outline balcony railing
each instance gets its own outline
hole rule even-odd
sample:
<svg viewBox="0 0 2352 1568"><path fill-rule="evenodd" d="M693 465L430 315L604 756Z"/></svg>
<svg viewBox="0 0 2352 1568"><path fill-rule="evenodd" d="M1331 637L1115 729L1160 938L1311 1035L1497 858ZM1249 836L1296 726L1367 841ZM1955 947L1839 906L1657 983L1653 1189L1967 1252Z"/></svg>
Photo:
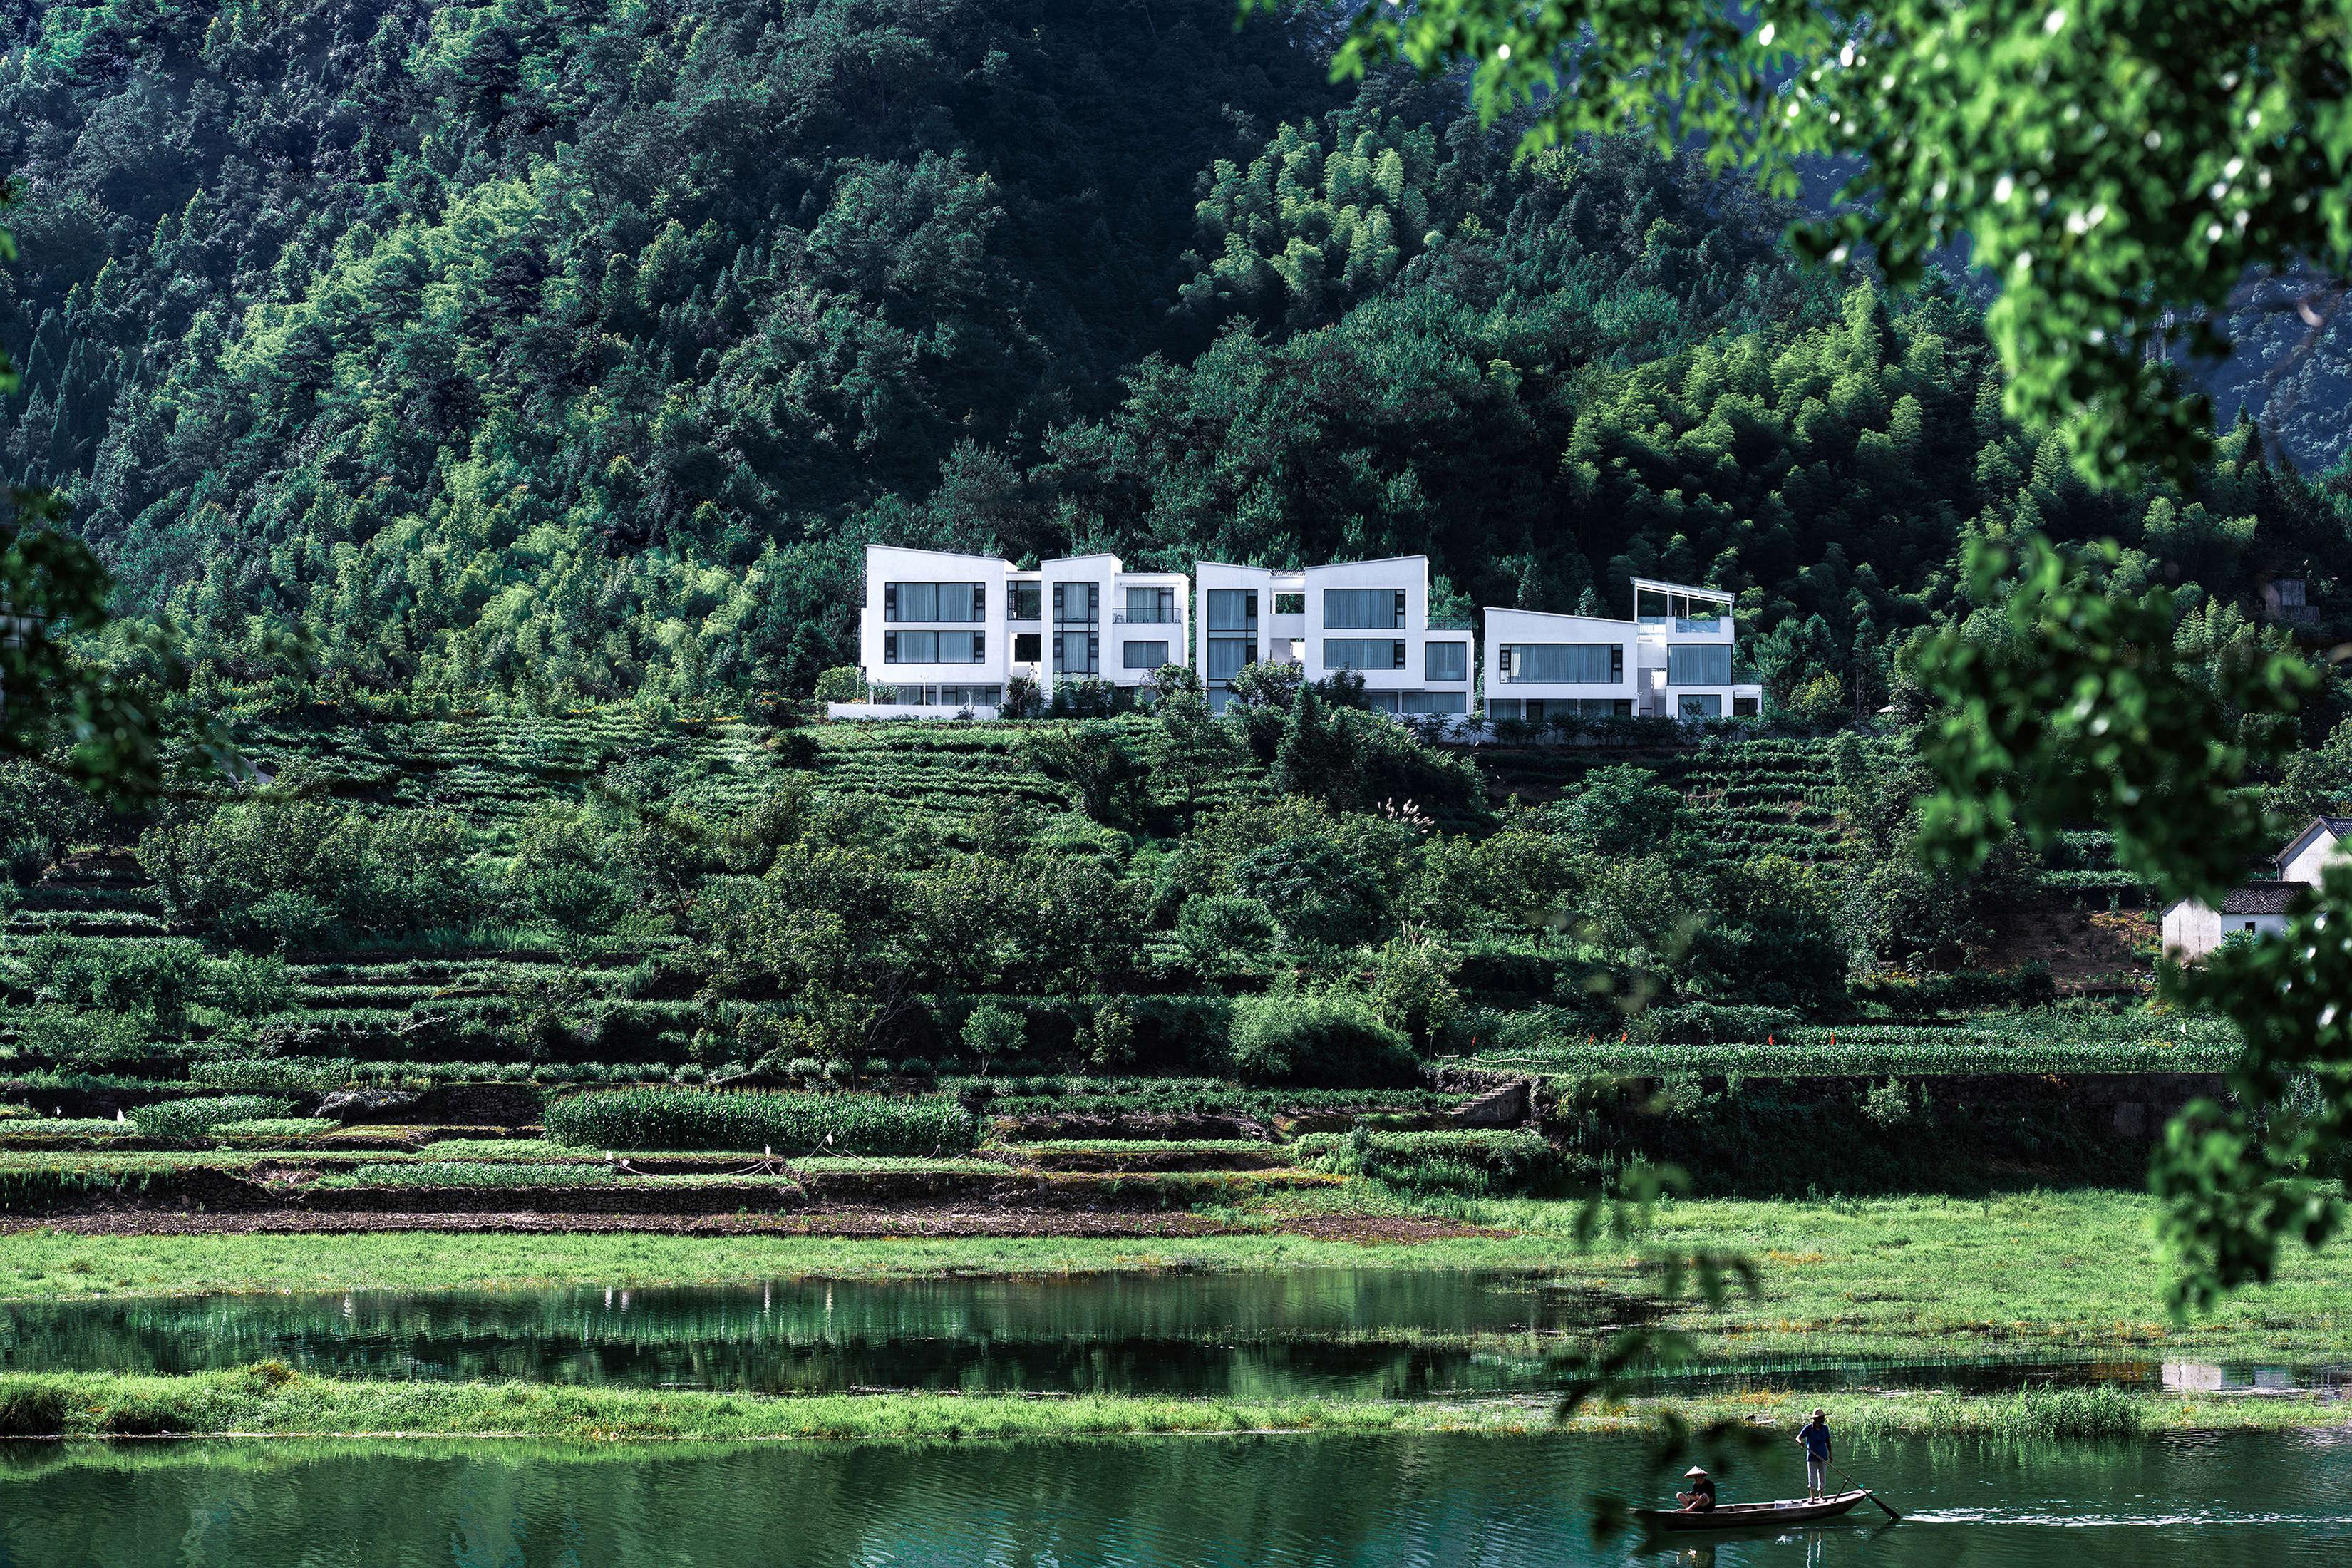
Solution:
<svg viewBox="0 0 2352 1568"><path fill-rule="evenodd" d="M1181 613L1171 608L1134 609L1130 608L1113 608L1112 618L1114 624L1150 624L1162 625L1176 624L1181 621Z"/></svg>
<svg viewBox="0 0 2352 1568"><path fill-rule="evenodd" d="M1732 631L1732 619L1728 616L1704 619L1656 616L1638 616L1638 625L1644 629L1662 629L1670 626L1675 635L1721 635Z"/></svg>
<svg viewBox="0 0 2352 1568"><path fill-rule="evenodd" d="M1465 617L1432 618L1428 623L1426 629L1432 631L1468 631L1473 629L1471 621Z"/></svg>

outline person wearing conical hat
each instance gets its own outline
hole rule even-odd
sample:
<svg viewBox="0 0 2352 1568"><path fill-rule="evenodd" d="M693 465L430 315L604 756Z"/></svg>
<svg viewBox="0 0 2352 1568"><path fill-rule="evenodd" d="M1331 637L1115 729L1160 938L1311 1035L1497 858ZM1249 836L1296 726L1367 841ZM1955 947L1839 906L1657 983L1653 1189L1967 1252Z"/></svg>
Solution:
<svg viewBox="0 0 2352 1568"><path fill-rule="evenodd" d="M1692 1484L1690 1489L1676 1494L1680 1511L1697 1512L1712 1511L1716 1505L1716 1483L1704 1468L1694 1465L1685 1475Z"/></svg>

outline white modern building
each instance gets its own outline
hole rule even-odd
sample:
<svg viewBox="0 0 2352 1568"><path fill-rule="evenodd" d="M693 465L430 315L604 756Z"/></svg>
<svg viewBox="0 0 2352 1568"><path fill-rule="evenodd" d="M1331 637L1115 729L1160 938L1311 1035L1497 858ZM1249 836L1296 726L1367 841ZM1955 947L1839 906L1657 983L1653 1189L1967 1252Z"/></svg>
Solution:
<svg viewBox="0 0 2352 1568"><path fill-rule="evenodd" d="M1648 716L1689 720L1754 716L1760 712L1762 687L1736 680L1733 601L1720 590L1635 578L1635 617L1630 621L1492 607L1486 609L1485 703L1489 718L1544 721L1562 715L1582 718Z"/></svg>
<svg viewBox="0 0 2352 1568"><path fill-rule="evenodd" d="M1475 686L1471 627L1431 623L1427 557L1410 556L1285 571L1202 561L1194 568L1199 595L1196 664L1214 710L1223 711L1232 698L1231 679L1250 663L1294 664L1313 680L1346 668L1363 677L1365 702L1373 710L1403 717L1466 714Z"/></svg>
<svg viewBox="0 0 2352 1568"><path fill-rule="evenodd" d="M1047 697L1057 683L1092 679L1125 688L1146 684L1161 664L1185 661L1188 579L1181 573L1129 573L1114 555L1094 555L1048 561L1026 572L999 558L869 544L860 628L860 664L873 700L831 706L835 717L940 717L968 709L975 718L993 718L1012 678L1031 679Z"/></svg>
<svg viewBox="0 0 2352 1568"><path fill-rule="evenodd" d="M2278 880L2250 882L2230 893L2218 910L2191 900L2179 900L2163 913L2163 948L2176 960L2197 959L2212 952L2231 936L2241 932L2258 937L2284 932L2288 909L2297 895L2318 887L2327 866L2352 862L2352 817L2317 817L2277 855Z"/></svg>

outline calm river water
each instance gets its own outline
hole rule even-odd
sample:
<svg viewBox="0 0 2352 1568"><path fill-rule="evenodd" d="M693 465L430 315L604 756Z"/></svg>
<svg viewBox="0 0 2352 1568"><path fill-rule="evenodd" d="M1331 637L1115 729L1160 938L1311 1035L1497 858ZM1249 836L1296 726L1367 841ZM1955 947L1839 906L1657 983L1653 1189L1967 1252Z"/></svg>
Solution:
<svg viewBox="0 0 2352 1568"><path fill-rule="evenodd" d="M744 1286L649 1289L574 1289L429 1294L231 1295L0 1306L0 1371L197 1372L276 1357L308 1372L335 1375L451 1380L486 1378L775 1392L898 1388L1193 1394L1256 1398L1320 1395L1392 1397L1540 1391L1562 1375L1547 1357L1564 1333L1598 1325L1601 1302L1534 1273L1305 1268L1283 1271L1125 1273L851 1281L783 1280ZM1778 1360L1713 1369L1721 1382L1769 1377L1777 1386L1825 1387L1852 1383L2011 1387L2022 1377L2159 1382L2167 1372L2157 1361L1862 1363ZM2344 1369L2194 1368L2209 1384L2342 1381Z"/></svg>
<svg viewBox="0 0 2352 1568"><path fill-rule="evenodd" d="M1586 1534L1582 1500L1596 1489L1646 1490L1638 1443L1612 1438L1267 1437L1000 1445L783 1445L733 1449L194 1444L0 1450L0 1563L14 1568L172 1564L286 1568L326 1563L795 1568L850 1564L1061 1565L1457 1565L1696 1563L1897 1568L2249 1568L2352 1561L2352 1443L2246 1433L2224 1437L2061 1446L1911 1441L1858 1448L1846 1458L1910 1514L1899 1526L1869 1518L1664 1548L1628 1537L1596 1548ZM1785 1495L1800 1487L1794 1457L1732 1471L1726 1500Z"/></svg>

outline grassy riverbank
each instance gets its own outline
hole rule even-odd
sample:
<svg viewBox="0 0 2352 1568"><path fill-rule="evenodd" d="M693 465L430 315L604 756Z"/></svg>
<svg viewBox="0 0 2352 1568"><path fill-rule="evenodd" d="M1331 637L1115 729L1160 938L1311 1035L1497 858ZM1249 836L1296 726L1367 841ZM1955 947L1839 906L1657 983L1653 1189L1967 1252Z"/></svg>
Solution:
<svg viewBox="0 0 2352 1568"><path fill-rule="evenodd" d="M775 1397L740 1394L513 1383L377 1382L303 1376L273 1361L229 1372L181 1376L0 1375L0 1436L485 1436L603 1441L1044 1438L1261 1431L1531 1433L1556 1430L1548 1401L1402 1402L1344 1399L1276 1401L1096 1396L1053 1399L927 1394ZM2111 1438L2158 1429L2341 1428L2352 1425L2352 1403L2311 1397L2240 1398L2147 1394L2105 1388L2007 1395L1830 1396L1832 1424L1852 1441L1907 1436ZM1689 1417L1728 1417L1791 1428L1815 1396L1765 1390L1675 1405ZM1654 1408L1643 1402L1580 1415L1570 1430L1620 1431L1649 1420Z"/></svg>
<svg viewBox="0 0 2352 1568"><path fill-rule="evenodd" d="M1667 1204L1657 1212L1658 1242L1743 1252L1761 1269L1763 1297L1681 1317L1707 1357L2015 1355L2114 1349L2210 1358L2342 1359L2352 1351L2352 1247L2286 1251L2276 1284L2238 1295L2210 1317L2175 1326L2159 1308L2164 1272L2148 1236L2152 1204L2144 1194L2089 1190L1975 1200L1916 1197L1847 1202L1715 1201ZM502 1289L551 1285L714 1283L788 1277L859 1278L1202 1268L1495 1268L1537 1269L1610 1291L1638 1289L1641 1276L1624 1251L1580 1253L1568 1231L1572 1205L1500 1201L1458 1208L1459 1218L1514 1232L1381 1245L1280 1231L1187 1237L796 1237L637 1234L533 1235L525 1245L501 1234L91 1236L42 1229L0 1237L0 1299L48 1300L205 1291ZM1280 1215L1255 1211L1235 1220L1276 1227Z"/></svg>

